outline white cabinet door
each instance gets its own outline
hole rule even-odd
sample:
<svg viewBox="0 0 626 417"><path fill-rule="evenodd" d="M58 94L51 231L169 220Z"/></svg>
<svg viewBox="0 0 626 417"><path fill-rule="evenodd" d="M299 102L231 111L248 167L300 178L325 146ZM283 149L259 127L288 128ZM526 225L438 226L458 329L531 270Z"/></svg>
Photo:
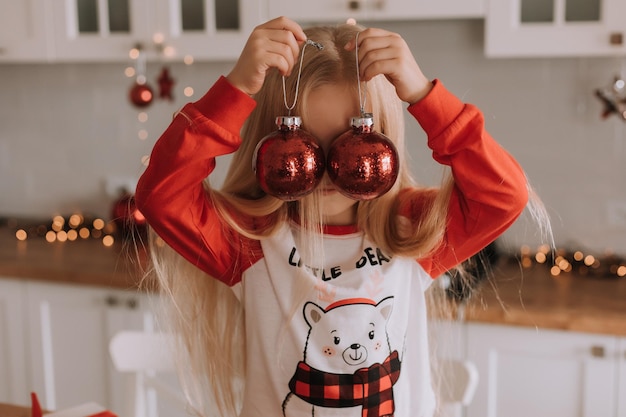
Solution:
<svg viewBox="0 0 626 417"><path fill-rule="evenodd" d="M469 323L468 328L468 358L476 363L480 376L480 383L473 401L468 408L467 417L552 417L556 416L609 417L614 415L617 400L615 354L617 350L617 338L611 336L595 335L561 331Z"/></svg>
<svg viewBox="0 0 626 417"><path fill-rule="evenodd" d="M551 56L614 56L623 55L626 51L626 3L622 0L500 0L488 2L486 17L485 51L488 57L507 57L524 56L528 57Z"/></svg>
<svg viewBox="0 0 626 417"><path fill-rule="evenodd" d="M167 58L180 58L191 56L197 60L235 60L240 54L251 31L264 20L264 2L260 0L161 0L161 5L157 11L157 19L153 31L162 35Z"/></svg>
<svg viewBox="0 0 626 417"><path fill-rule="evenodd" d="M186 56L192 56L198 60L213 60L234 59L238 57L251 30L262 21L262 0L64 0L53 10L56 51L56 59L60 61L123 61L129 59L129 51L136 46L141 46L148 59L179 60Z"/></svg>
<svg viewBox="0 0 626 417"><path fill-rule="evenodd" d="M49 13L50 4L44 0L0 0L0 62L25 62L48 61L52 56L52 40Z"/></svg>
<svg viewBox="0 0 626 417"><path fill-rule="evenodd" d="M144 299L134 292L58 284L30 283L26 284L28 304L29 355L32 389L37 392L44 408L56 410L74 406L89 401L94 401L115 411L124 406L126 386L121 383L123 377L113 371L108 351L108 344L113 334L122 329L144 329L151 321L151 314L143 306Z"/></svg>
<svg viewBox="0 0 626 417"><path fill-rule="evenodd" d="M458 18L481 17L485 14L484 0L343 0L321 0L317 1L303 0L269 0L269 17L284 15L302 22L328 22L339 23L349 18L353 18L358 21L369 20L377 21L390 20L422 19L439 18Z"/></svg>
<svg viewBox="0 0 626 417"><path fill-rule="evenodd" d="M152 40L148 23L156 17L155 3L145 0L53 0L55 4L52 16L54 28L55 57L57 61L100 61L123 60L128 59L129 51L138 43L146 45L150 44Z"/></svg>
<svg viewBox="0 0 626 417"><path fill-rule="evenodd" d="M28 405L30 402L26 369L24 333L23 308L23 286L21 281L3 278L0 281L0 402Z"/></svg>
<svg viewBox="0 0 626 417"><path fill-rule="evenodd" d="M619 374L618 381L618 391L617 396L618 400L617 411L617 417L626 417L626 338L620 338L619 343L619 347L617 355L618 359L618 370Z"/></svg>

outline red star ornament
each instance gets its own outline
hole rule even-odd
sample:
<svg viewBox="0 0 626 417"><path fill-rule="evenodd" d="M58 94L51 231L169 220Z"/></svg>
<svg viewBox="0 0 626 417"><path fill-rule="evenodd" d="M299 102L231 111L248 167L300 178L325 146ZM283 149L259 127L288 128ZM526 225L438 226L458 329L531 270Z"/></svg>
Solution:
<svg viewBox="0 0 626 417"><path fill-rule="evenodd" d="M171 77L168 67L163 67L161 72L157 80L159 87L159 97L166 100L173 101L172 89L176 81Z"/></svg>

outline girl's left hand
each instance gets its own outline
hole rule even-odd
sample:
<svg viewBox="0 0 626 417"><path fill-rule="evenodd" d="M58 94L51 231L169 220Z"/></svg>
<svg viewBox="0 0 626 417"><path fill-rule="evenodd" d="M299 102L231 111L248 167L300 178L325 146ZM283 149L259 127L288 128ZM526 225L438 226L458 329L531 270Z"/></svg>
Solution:
<svg viewBox="0 0 626 417"><path fill-rule="evenodd" d="M432 87L432 83L422 72L404 39L399 34L376 28L367 28L358 34L358 50L359 68L361 80L368 81L377 75L382 74L393 84L400 99L410 104L417 102L427 94ZM355 38L345 45L345 49L349 51L356 48Z"/></svg>

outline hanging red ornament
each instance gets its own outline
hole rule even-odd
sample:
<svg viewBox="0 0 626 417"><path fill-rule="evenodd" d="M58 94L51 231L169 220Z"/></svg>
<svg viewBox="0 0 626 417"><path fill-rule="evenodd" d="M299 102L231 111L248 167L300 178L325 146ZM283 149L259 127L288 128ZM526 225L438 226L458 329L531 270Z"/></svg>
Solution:
<svg viewBox="0 0 626 417"><path fill-rule="evenodd" d="M176 81L171 77L168 66L164 66L162 69L157 81L159 85L159 97L162 99L166 99L170 101L173 101L172 89Z"/></svg>
<svg viewBox="0 0 626 417"><path fill-rule="evenodd" d="M129 92L129 96L131 103L137 107L143 108L148 106L152 103L154 96L152 89L147 84L136 81L131 87Z"/></svg>
<svg viewBox="0 0 626 417"><path fill-rule="evenodd" d="M116 225L124 238L135 236L144 236L147 231L147 221L143 215L136 206L134 195L124 189L120 191L119 197L114 202L111 211L111 216Z"/></svg>
<svg viewBox="0 0 626 417"><path fill-rule="evenodd" d="M321 180L324 173L324 154L316 139L310 134L304 130L300 129L301 121L300 117L281 116L276 118L276 123L279 129L264 137L257 145L253 157L253 168L260 186L266 193L286 201L292 201L302 197L312 192Z"/></svg>
<svg viewBox="0 0 626 417"><path fill-rule="evenodd" d="M136 55L135 69L136 79L129 91L129 98L132 104L140 108L148 107L152 102L154 97L153 89L147 84L146 74L146 57L142 45L138 44L130 52L134 51Z"/></svg>
<svg viewBox="0 0 626 417"><path fill-rule="evenodd" d="M327 169L330 179L342 194L357 200L369 200L377 198L389 191L396 181L399 170L399 160L397 151L391 140L382 134L373 130L373 118L371 114L366 113L359 117L355 117L351 119L352 129L342 135L333 142L327 155Z"/></svg>

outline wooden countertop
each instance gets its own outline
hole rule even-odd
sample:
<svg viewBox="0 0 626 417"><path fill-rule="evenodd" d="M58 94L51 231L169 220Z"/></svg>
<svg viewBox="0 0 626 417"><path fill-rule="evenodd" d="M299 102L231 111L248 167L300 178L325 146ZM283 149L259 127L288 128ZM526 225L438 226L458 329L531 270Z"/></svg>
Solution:
<svg viewBox="0 0 626 417"><path fill-rule="evenodd" d="M551 276L546 266L536 264L529 268L524 269L512 262L495 267L493 283L485 282L467 305L464 312L466 320L498 324L537 327L626 336L626 278L588 277L570 273L564 273L555 277Z"/></svg>
<svg viewBox="0 0 626 417"><path fill-rule="evenodd" d="M583 277L569 272L553 278L546 267L537 264L525 270L514 262L503 262L494 268L493 282L483 283L479 291L474 294L464 309L465 318L470 321L569 330L626 336L626 278L611 278ZM145 250L135 251L135 243L118 241L111 247L105 247L101 240L95 239L49 243L39 237L20 242L7 228L0 228L0 276L54 282L59 282L127 289L136 289L142 277L140 265L145 265Z"/></svg>
<svg viewBox="0 0 626 417"><path fill-rule="evenodd" d="M19 242L8 228L0 228L0 277L29 279L41 281L58 282L126 289L136 289L142 277L140 264L145 264L146 255L144 250L135 250L134 243L122 241L118 238L112 247L106 247L100 239L91 239L49 243L43 238L32 238Z"/></svg>

